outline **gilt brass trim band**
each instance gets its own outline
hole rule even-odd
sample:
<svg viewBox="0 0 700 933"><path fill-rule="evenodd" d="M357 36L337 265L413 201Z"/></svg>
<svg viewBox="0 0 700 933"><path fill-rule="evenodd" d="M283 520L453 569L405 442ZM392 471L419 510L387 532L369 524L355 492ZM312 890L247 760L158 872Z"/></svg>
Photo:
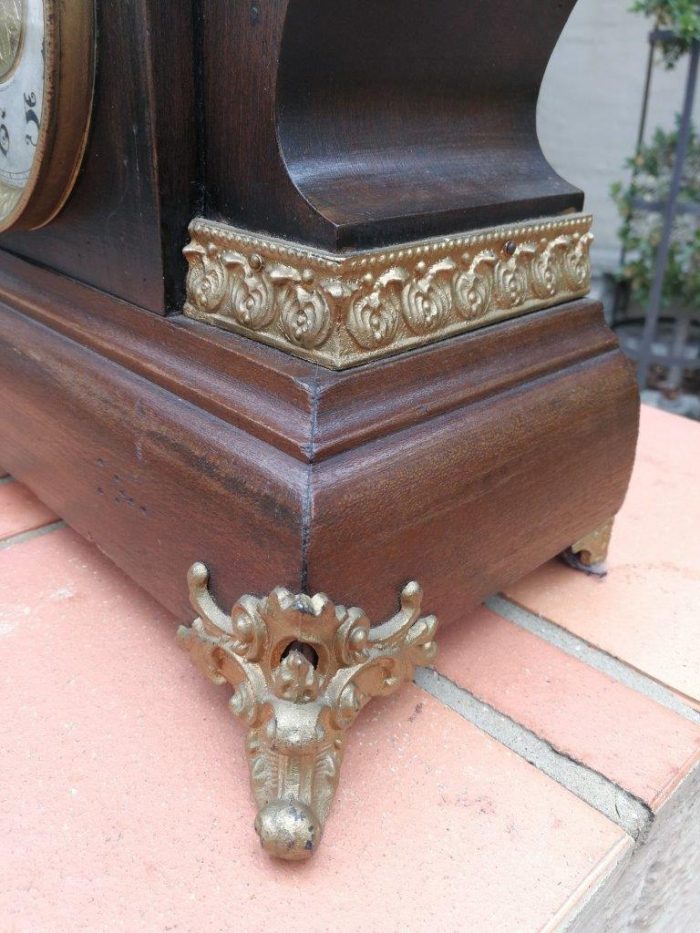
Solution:
<svg viewBox="0 0 700 933"><path fill-rule="evenodd" d="M191 242L183 249L189 264L185 315L236 332L333 369L343 369L443 339L459 333L585 295L590 288L590 215L572 214L545 221L535 221L382 249L336 254L265 236L258 236L227 225L198 218L190 225Z"/></svg>
<svg viewBox="0 0 700 933"><path fill-rule="evenodd" d="M438 620L433 616L420 617L422 592L417 583L410 583L402 590L400 610L388 621L373 629L363 611L333 604L325 595L296 595L280 587L262 599L244 595L228 615L219 608L208 591L208 568L197 562L188 573L191 604L199 615L191 627L180 627L178 637L204 674L216 684L228 683L235 689L229 708L248 725L247 748L252 789L259 810L254 825L264 849L273 856L288 860L306 860L316 851L339 779L347 729L372 697L389 695L413 679L415 666L429 662L437 652L434 636Z"/></svg>

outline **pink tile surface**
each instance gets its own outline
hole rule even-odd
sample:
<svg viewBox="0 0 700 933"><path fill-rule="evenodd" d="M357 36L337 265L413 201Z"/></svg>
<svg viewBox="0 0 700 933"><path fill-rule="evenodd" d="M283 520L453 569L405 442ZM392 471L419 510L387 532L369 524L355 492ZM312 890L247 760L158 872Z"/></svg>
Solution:
<svg viewBox="0 0 700 933"><path fill-rule="evenodd" d="M2 927L12 930L268 930L303 931L539 930L599 880L630 846L622 831L571 794L415 687L367 707L350 738L341 785L319 854L311 863L274 864L261 852L252 829L253 811L242 747L242 728L226 709L227 693L207 683L175 644L175 622L90 547L64 529L0 552L0 716L0 843Z"/></svg>
<svg viewBox="0 0 700 933"><path fill-rule="evenodd" d="M627 500L616 522L609 558L609 574L601 580L574 572L559 562L551 562L507 590L508 596L693 700L700 701L700 424L643 406L640 438L636 466Z"/></svg>
<svg viewBox="0 0 700 933"><path fill-rule="evenodd" d="M45 506L25 487L19 483L13 481L0 484L0 539L38 528L56 520L55 514Z"/></svg>
<svg viewBox="0 0 700 933"><path fill-rule="evenodd" d="M700 727L628 688L484 608L460 625L450 627L441 636L437 668L447 677L540 736L558 750L598 771L657 810L700 757Z"/></svg>

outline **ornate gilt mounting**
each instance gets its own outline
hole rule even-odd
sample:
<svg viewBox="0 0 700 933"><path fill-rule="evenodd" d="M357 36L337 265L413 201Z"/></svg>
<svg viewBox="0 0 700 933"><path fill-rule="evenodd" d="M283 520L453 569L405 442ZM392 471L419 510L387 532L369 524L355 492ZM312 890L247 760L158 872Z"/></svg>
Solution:
<svg viewBox="0 0 700 933"><path fill-rule="evenodd" d="M607 573L607 557L615 519L611 519L596 530L578 540L564 555L568 563L576 569L581 569L588 573L603 576Z"/></svg>
<svg viewBox="0 0 700 933"><path fill-rule="evenodd" d="M333 369L342 369L439 340L468 330L585 295L590 285L591 216L571 214L544 221L536 221L403 245L390 249L332 253L274 238L255 235L224 224L196 218L190 226L191 242L183 249L189 264L185 315L245 335Z"/></svg>
<svg viewBox="0 0 700 933"><path fill-rule="evenodd" d="M195 563L188 573L190 600L199 616L190 627L180 627L178 636L204 674L217 684L228 683L236 689L230 701L231 710L249 726L247 742L251 783L259 811L254 825L264 848L270 855L294 861L310 857L318 846L337 784L344 750L345 732L371 697L388 695L413 678L415 666L431 661L437 651L434 639L437 621L434 616L420 617L422 593L418 583L409 583L401 592L400 611L388 621L374 628L360 609L334 605L325 595L296 595L280 587L262 599L244 595L227 616L215 603L208 590L209 573L203 563Z"/></svg>

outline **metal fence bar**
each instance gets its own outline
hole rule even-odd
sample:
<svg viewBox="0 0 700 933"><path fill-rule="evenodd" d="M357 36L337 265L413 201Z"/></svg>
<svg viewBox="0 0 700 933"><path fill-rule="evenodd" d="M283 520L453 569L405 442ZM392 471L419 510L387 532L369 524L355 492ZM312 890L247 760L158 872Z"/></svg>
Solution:
<svg viewBox="0 0 700 933"><path fill-rule="evenodd" d="M646 70L641 112L635 149L635 159L633 165L630 184L633 184L638 172L637 162L644 140L646 129L656 46L656 34L653 30L648 36L649 48ZM616 288L612 311L613 324L617 323L620 311L626 309L626 300L622 299L620 288ZM623 241L620 252L619 269L624 269L627 251ZM623 219L623 227L631 222L634 205L633 203Z"/></svg>
<svg viewBox="0 0 700 933"><path fill-rule="evenodd" d="M670 190L664 213L661 239L657 253L653 283L643 332L637 372L639 386L645 388L649 367L653 353L653 343L656 333L661 304L664 279L668 263L673 228L682 181L684 165L690 137L692 116L700 55L700 41L694 40L690 47L690 56L683 109L679 130Z"/></svg>

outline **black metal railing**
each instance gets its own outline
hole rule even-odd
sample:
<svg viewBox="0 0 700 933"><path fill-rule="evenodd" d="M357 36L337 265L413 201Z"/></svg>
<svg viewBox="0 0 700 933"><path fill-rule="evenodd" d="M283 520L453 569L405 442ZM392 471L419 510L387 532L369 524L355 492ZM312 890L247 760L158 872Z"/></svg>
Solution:
<svg viewBox="0 0 700 933"><path fill-rule="evenodd" d="M642 389L647 386L651 366L662 366L667 370L662 387L672 391L680 390L685 372L700 369L700 308L683 308L675 311L673 317L662 316L662 294L670 256L675 219L685 214L700 215L700 204L682 200L681 195L686 159L692 131L692 118L700 61L700 42L695 40L690 43L682 112L679 121L677 139L668 194L663 200L631 199L628 216L623 219L629 223L634 212L657 213L663 215L646 313L643 318L620 317L621 304L625 299L624 289L618 288L613 309L613 328L625 332L620 334L623 348L636 362L638 381ZM654 56L658 43L674 38L674 33L656 28L649 35L650 48L646 71L643 101L635 154L638 160L644 144L651 91ZM624 270L627 259L626 246L622 247L619 267ZM632 186L635 180L636 168L632 177Z"/></svg>

